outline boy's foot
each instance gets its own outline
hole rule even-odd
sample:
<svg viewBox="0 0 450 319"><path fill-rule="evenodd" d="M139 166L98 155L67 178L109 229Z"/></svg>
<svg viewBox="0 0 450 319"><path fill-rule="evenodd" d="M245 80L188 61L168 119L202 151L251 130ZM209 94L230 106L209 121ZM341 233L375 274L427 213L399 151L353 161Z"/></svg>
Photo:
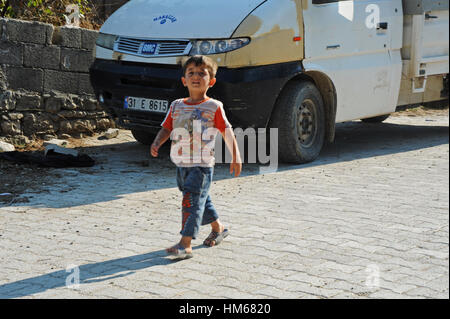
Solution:
<svg viewBox="0 0 450 319"><path fill-rule="evenodd" d="M229 235L229 231L222 226L222 228L220 232L212 231L211 232L208 237L204 240L203 244L207 246L212 247L217 245L221 243L223 239Z"/></svg>
<svg viewBox="0 0 450 319"><path fill-rule="evenodd" d="M192 258L193 256L191 247L187 248L185 248L178 243L178 244L166 249L166 253L170 256L176 257L176 259L185 259Z"/></svg>

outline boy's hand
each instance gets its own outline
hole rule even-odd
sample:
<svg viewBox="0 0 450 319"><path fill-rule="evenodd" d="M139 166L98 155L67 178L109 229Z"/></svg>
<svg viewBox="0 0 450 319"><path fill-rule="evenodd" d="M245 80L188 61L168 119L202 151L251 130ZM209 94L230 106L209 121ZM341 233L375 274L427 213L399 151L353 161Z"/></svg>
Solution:
<svg viewBox="0 0 450 319"><path fill-rule="evenodd" d="M153 157L157 157L158 155L158 151L159 149L165 142L170 137L171 131L163 127L158 133L150 148L150 152Z"/></svg>
<svg viewBox="0 0 450 319"><path fill-rule="evenodd" d="M153 157L157 157L158 155L158 151L160 147L159 142L158 144L155 140L151 145L150 152Z"/></svg>
<svg viewBox="0 0 450 319"><path fill-rule="evenodd" d="M240 158L236 160L235 160L230 163L230 174L233 174L234 171L234 177L238 177L240 174L242 170L242 162Z"/></svg>

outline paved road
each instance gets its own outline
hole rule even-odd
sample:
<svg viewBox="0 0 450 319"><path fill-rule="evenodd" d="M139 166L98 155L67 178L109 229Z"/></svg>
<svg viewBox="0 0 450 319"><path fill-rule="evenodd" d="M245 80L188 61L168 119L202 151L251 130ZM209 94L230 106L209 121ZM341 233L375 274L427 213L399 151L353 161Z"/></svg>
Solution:
<svg viewBox="0 0 450 319"><path fill-rule="evenodd" d="M0 298L449 298L449 115L420 117L392 117L380 126L353 122L338 125L336 142L325 147L319 159L308 165L281 165L276 173L260 174L257 164L245 165L241 178L230 178L226 164L217 165L212 195L222 219L232 233L219 247L207 248L200 244L210 231L204 226L194 244L194 258L176 263L165 257L164 249L177 241L180 224L181 197L176 187L173 166L166 158L151 159L147 167L148 149L134 142L128 131L121 131L120 140L90 141L96 145L82 150L94 156L99 164L91 168L47 170L41 186L22 195L28 202L14 202L0 208Z"/></svg>

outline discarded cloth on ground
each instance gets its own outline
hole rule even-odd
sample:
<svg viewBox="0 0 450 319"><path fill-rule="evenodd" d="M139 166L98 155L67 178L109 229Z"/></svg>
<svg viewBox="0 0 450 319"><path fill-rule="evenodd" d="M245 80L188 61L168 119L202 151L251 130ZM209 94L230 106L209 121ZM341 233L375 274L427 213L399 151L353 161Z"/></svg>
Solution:
<svg viewBox="0 0 450 319"><path fill-rule="evenodd" d="M22 164L36 164L40 166L49 167L59 168L70 167L91 167L95 164L95 160L89 156L85 154L80 154L76 156L65 154L59 153L49 150L45 155L40 152L28 152L26 151L22 152L16 151L4 152L0 153L0 158Z"/></svg>

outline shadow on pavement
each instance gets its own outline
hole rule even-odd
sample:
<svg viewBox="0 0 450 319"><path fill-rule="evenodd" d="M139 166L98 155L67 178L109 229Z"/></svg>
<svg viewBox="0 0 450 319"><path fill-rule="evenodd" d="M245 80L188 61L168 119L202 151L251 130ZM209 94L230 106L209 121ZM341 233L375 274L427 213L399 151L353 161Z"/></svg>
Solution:
<svg viewBox="0 0 450 319"><path fill-rule="evenodd" d="M48 290L63 287L80 284L79 289L85 284L100 282L116 278L125 277L135 273L136 270L140 270L156 266L163 266L183 261L167 258L164 250L159 250L153 252L95 263L87 264L79 266L69 265L67 269L60 270L38 276L0 285L0 299L18 298L44 292ZM202 245L193 247L193 251L206 247Z"/></svg>
<svg viewBox="0 0 450 319"><path fill-rule="evenodd" d="M169 142L161 148L159 158L150 158L149 147L135 142L127 142L122 144L106 145L78 149L82 152L86 152L100 163L91 168L55 169L61 177L53 180L50 191L43 189L29 203L13 203L9 206L38 206L56 208L71 207L120 199L122 195L147 192L155 190L176 187L175 174L175 166L169 159ZM375 124L369 124L356 121L337 124L335 143L325 145L319 158L311 163L299 165L293 165L281 163L277 166L277 171L295 170L310 167L411 151L433 147L449 143L449 127L432 125L428 126L385 123ZM229 172L229 164L216 164L214 179L216 181L233 178ZM261 165L245 163L240 178L261 174Z"/></svg>
<svg viewBox="0 0 450 319"><path fill-rule="evenodd" d="M372 124L359 122L339 123L336 129L336 137L334 143L325 145L318 159L306 165L310 166L314 166L341 162L406 152L433 147L449 143L449 126L424 126L384 123Z"/></svg>

